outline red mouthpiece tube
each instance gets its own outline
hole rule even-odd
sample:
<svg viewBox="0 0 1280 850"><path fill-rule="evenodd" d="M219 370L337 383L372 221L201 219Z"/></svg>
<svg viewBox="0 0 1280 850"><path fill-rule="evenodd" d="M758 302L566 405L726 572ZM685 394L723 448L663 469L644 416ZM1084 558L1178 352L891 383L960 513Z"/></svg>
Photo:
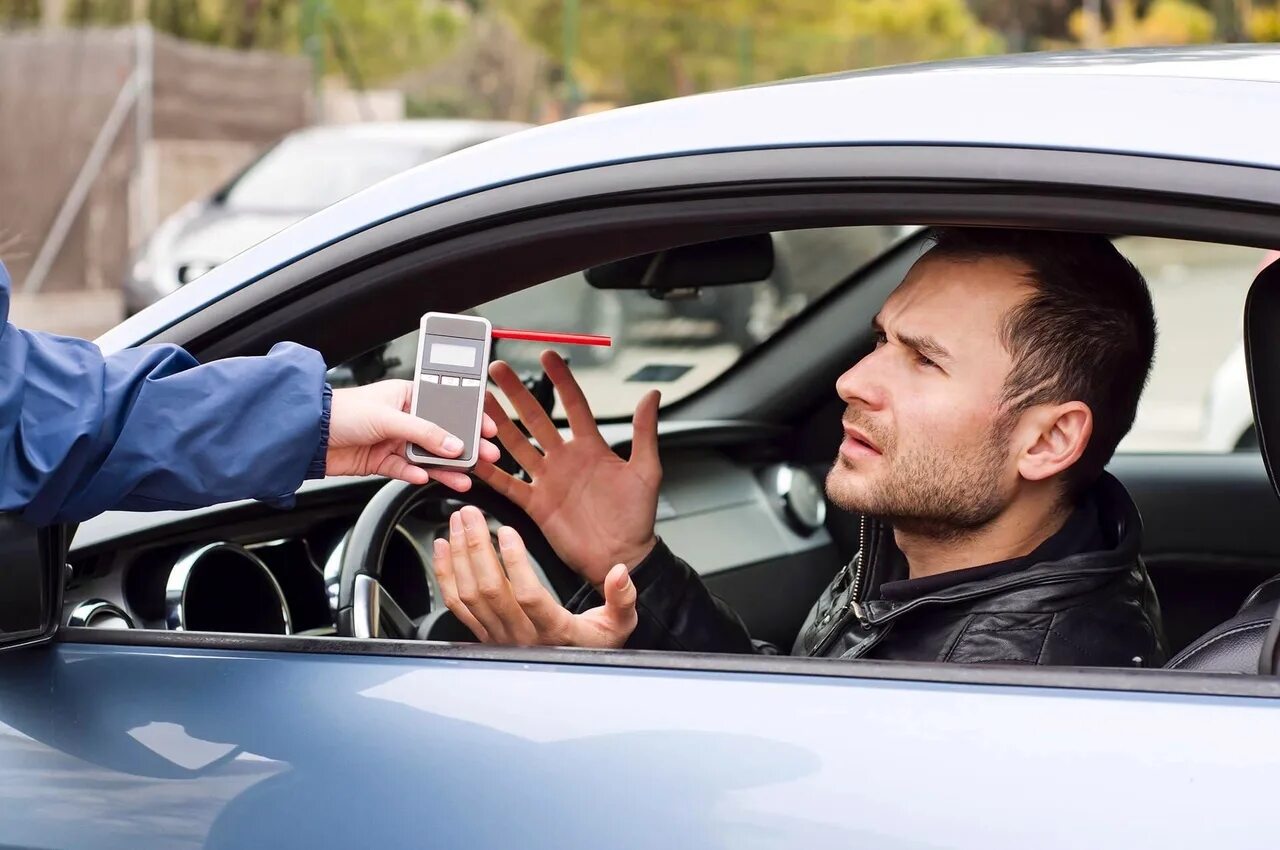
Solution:
<svg viewBox="0 0 1280 850"><path fill-rule="evenodd" d="M493 328L491 336L495 339L504 339L561 344L602 346L609 347L612 343L611 338L607 336L575 333L563 333L529 330L502 328Z"/></svg>

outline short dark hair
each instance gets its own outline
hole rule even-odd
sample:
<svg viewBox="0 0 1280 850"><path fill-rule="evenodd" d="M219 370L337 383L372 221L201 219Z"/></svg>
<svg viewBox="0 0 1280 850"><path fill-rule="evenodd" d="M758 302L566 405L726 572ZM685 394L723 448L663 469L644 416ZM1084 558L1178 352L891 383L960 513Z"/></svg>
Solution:
<svg viewBox="0 0 1280 850"><path fill-rule="evenodd" d="M1037 404L1082 401L1093 413L1093 434L1081 458L1064 475L1065 495L1073 500L1096 481L1134 420L1137 405L1150 371L1156 340L1156 325L1150 293L1143 276L1104 235L995 228L945 227L929 231L933 245L927 256L961 260L1000 257L1016 260L1028 267L1027 282L1034 292L1002 320L1001 337L1014 362L1005 383L1002 403L1011 416Z"/></svg>

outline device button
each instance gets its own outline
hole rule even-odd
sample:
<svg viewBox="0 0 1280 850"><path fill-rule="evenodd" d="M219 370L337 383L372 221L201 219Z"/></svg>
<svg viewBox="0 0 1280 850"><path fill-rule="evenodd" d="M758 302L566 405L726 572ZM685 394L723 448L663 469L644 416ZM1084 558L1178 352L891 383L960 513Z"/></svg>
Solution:
<svg viewBox="0 0 1280 850"><path fill-rule="evenodd" d="M425 374L421 376L425 381L429 383L438 384L440 380L440 376L433 374Z"/></svg>
<svg viewBox="0 0 1280 850"><path fill-rule="evenodd" d="M442 384L448 386L459 386L460 382L459 377L446 376L442 376Z"/></svg>
<svg viewBox="0 0 1280 850"><path fill-rule="evenodd" d="M480 381L476 379L463 378L460 384L464 387L480 387Z"/></svg>

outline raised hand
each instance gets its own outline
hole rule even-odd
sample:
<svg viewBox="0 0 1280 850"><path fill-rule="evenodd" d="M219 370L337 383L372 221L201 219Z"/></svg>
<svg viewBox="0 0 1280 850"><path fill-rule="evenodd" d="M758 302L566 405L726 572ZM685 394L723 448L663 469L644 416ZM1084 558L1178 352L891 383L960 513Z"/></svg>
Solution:
<svg viewBox="0 0 1280 850"><path fill-rule="evenodd" d="M657 443L658 391L651 391L640 400L633 419L634 435L629 460L619 458L603 439L584 395L563 359L553 352L544 352L540 361L561 399L572 433L567 441L508 364L498 360L491 364L490 375L514 407L539 446L535 447L512 421L492 394L486 399L486 411L496 424L498 440L531 477L527 482L511 476L490 463L478 464L474 474L519 507L534 521L565 564L595 586L600 587L615 564L622 564L632 570L654 547L657 497L662 474Z"/></svg>
<svg viewBox="0 0 1280 850"><path fill-rule="evenodd" d="M575 616L557 602L533 573L523 541L513 529L504 526L498 530L501 561L494 549L485 518L477 508L467 506L451 515L449 540L435 539L433 547L434 570L447 608L484 643L524 646L568 646L598 648L622 648L638 621L636 610L637 591L624 564L614 566L603 581L604 605Z"/></svg>

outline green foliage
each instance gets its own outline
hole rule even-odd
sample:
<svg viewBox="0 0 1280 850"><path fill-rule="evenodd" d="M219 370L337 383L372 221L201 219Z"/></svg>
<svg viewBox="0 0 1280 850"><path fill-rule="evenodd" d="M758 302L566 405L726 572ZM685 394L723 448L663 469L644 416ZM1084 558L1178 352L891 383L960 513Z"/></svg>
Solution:
<svg viewBox="0 0 1280 850"><path fill-rule="evenodd" d="M464 11L443 0L147 0L139 4L131 0L63 0L66 25L119 25L131 22L139 9L157 30L186 39L233 48L271 50L297 54L304 50L308 28L318 39L325 69L343 71L371 84L441 59L465 24ZM29 25L40 22L41 0L0 0L0 24Z"/></svg>
<svg viewBox="0 0 1280 850"><path fill-rule="evenodd" d="M1254 8L1245 22L1245 29L1250 40L1260 42L1280 42L1280 3L1274 8Z"/></svg>
<svg viewBox="0 0 1280 850"><path fill-rule="evenodd" d="M995 52L1003 48L1001 40L974 18L963 0L680 0L578 0L577 46L571 58L578 83L593 97L622 102L634 102L743 83L906 61ZM565 14L574 5L571 0L495 0L531 38L557 60L565 58Z"/></svg>
<svg viewBox="0 0 1280 850"><path fill-rule="evenodd" d="M1110 26L1099 26L1103 46L1175 45L1213 42L1216 32L1216 22L1212 13L1191 0L1152 0L1141 15L1134 0L1112 0ZM1082 39L1088 28L1088 21L1085 13L1078 11L1071 18L1071 31L1078 39Z"/></svg>

